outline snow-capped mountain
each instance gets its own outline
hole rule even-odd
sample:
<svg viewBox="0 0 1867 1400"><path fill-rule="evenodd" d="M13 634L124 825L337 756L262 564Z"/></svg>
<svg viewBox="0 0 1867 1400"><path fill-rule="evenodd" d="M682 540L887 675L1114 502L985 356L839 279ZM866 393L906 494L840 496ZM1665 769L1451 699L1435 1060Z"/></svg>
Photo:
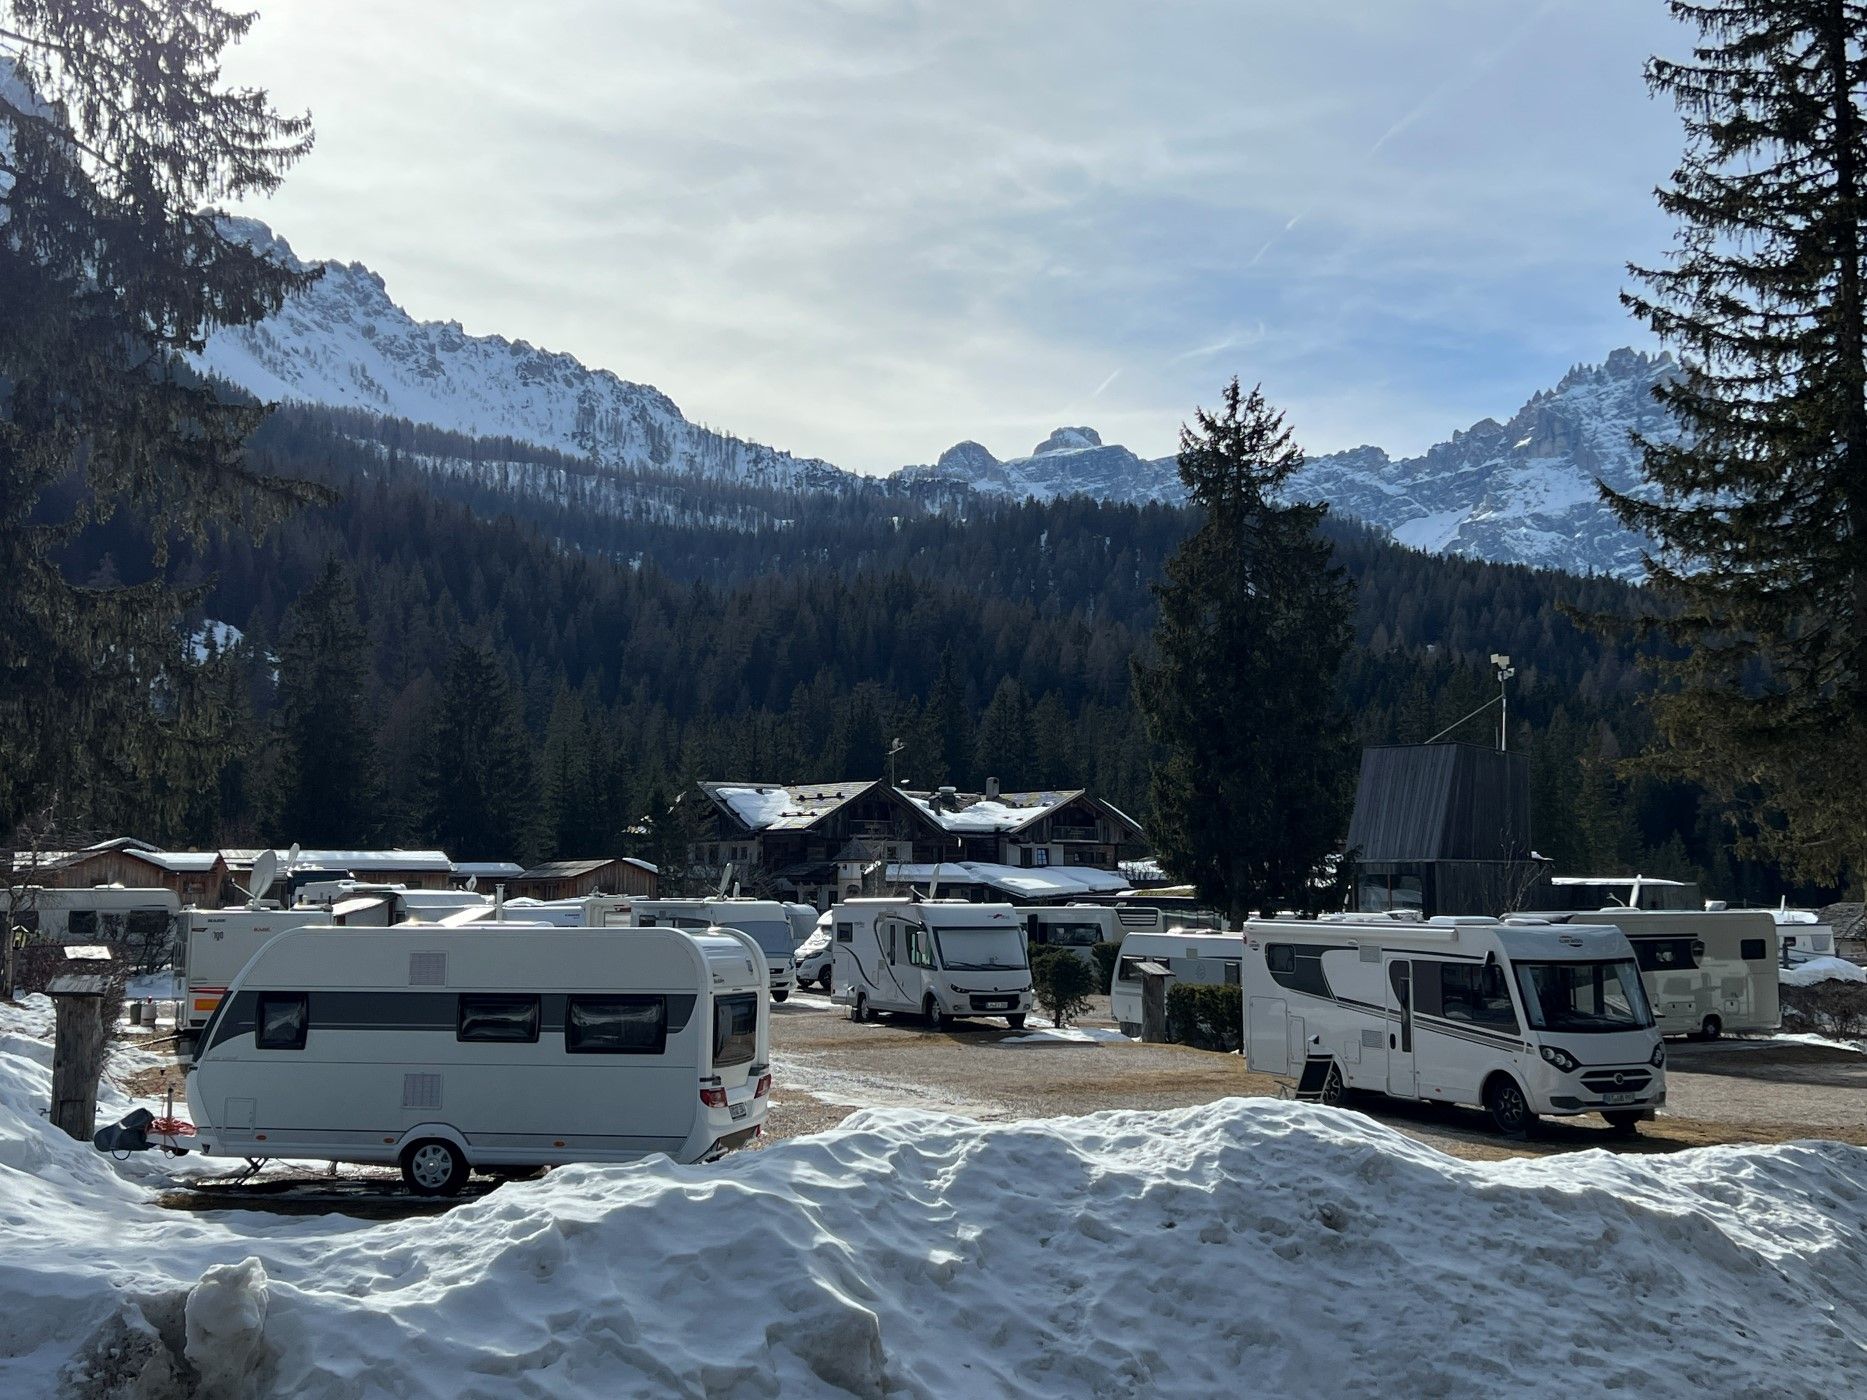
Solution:
<svg viewBox="0 0 1867 1400"><path fill-rule="evenodd" d="M255 325L221 329L211 336L198 364L268 401L289 401L356 409L483 437L510 437L615 468L688 472L781 487L834 489L852 482L850 475L818 459L804 458L695 425L660 391L584 365L573 357L502 337L467 335L458 323L418 322L392 301L381 278L361 264L324 262L322 277L269 318ZM233 233L293 266L304 266L286 243L255 219L228 219Z"/></svg>
<svg viewBox="0 0 1867 1400"><path fill-rule="evenodd" d="M1119 445L1105 445L1095 430L1087 427L1062 427L1056 430L1028 456L1001 461L978 442L965 441L945 451L934 465L903 467L897 476L905 484L937 482L966 486L985 494L1045 500L1076 494L1129 504L1177 503L1185 499L1173 457L1150 461Z"/></svg>
<svg viewBox="0 0 1867 1400"><path fill-rule="evenodd" d="M1639 575L1642 538L1624 528L1598 497L1597 478L1620 491L1638 490L1644 483L1634 433L1660 441L1677 437L1677 427L1651 394L1654 384L1678 372L1673 358L1622 348L1600 365L1575 367L1551 390L1539 391L1505 424L1488 417L1415 458L1396 459L1374 446L1314 458L1293 484L1293 495L1329 501L1334 511L1383 526L1402 542L1432 552L1452 552L1494 560L1632 577Z"/></svg>

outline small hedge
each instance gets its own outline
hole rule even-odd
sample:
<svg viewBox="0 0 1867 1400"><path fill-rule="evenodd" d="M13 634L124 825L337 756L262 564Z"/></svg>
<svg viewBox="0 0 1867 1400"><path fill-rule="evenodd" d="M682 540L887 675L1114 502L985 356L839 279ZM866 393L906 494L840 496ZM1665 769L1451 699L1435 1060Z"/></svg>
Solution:
<svg viewBox="0 0 1867 1400"><path fill-rule="evenodd" d="M1226 1052L1240 1050L1243 1039L1243 1011L1241 990L1237 985L1189 984L1176 983L1167 990L1167 1010L1170 1036L1173 1040L1196 1048Z"/></svg>
<svg viewBox="0 0 1867 1400"><path fill-rule="evenodd" d="M1832 1037L1851 1038L1867 1033L1867 984L1829 980L1806 987L1781 986L1780 993L1783 1026L1786 1030L1819 1034Z"/></svg>

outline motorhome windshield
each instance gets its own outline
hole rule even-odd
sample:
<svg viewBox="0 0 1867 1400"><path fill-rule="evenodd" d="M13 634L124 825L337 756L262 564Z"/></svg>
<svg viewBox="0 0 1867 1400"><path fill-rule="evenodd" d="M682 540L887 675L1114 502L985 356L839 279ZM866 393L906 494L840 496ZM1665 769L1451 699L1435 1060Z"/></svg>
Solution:
<svg viewBox="0 0 1867 1400"><path fill-rule="evenodd" d="M1624 1031L1651 1027L1654 1023L1636 963L1630 959L1607 962L1516 963L1516 973L1530 1026L1543 1031L1583 1033Z"/></svg>
<svg viewBox="0 0 1867 1400"><path fill-rule="evenodd" d="M948 971L977 971L1021 969L1027 966L1022 938L1015 929L986 927L952 927L934 930L941 966Z"/></svg>

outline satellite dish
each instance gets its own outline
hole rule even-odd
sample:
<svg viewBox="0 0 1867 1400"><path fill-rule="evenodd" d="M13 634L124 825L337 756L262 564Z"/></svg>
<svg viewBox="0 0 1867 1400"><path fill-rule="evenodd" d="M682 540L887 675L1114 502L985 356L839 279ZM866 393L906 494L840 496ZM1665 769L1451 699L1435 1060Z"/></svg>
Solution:
<svg viewBox="0 0 1867 1400"><path fill-rule="evenodd" d="M296 868L301 855L301 847L295 841L287 853L287 866L288 870Z"/></svg>
<svg viewBox="0 0 1867 1400"><path fill-rule="evenodd" d="M469 876L466 882L465 887L468 892L473 892L477 891L477 874Z"/></svg>
<svg viewBox="0 0 1867 1400"><path fill-rule="evenodd" d="M263 897L278 877L278 861L275 853L271 849L263 850L255 857L250 878L250 895L255 902Z"/></svg>

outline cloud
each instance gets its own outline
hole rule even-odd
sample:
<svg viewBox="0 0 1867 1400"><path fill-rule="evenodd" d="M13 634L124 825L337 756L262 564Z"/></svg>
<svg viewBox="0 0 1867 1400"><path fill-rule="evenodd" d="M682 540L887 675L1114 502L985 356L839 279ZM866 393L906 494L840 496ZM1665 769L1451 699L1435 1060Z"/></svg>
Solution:
<svg viewBox="0 0 1867 1400"><path fill-rule="evenodd" d="M1047 406L1070 403L1145 455L1168 450L1179 422L1231 372L1263 383L1317 450L1369 440L1408 450L1518 400L1565 368L1635 336L1615 301L1623 262L1664 242L1647 193L1677 156L1675 123L1646 99L1639 68L1651 48L1677 36L1644 7L1547 2L1531 15L1482 0L1378 0L1299 7L1246 0L1168 0L1151 7L1021 0L981 7L893 0L763 0L757 5L693 5L687 0L559 0L516 8L481 0L273 0L230 72L316 114L320 144L272 203L256 208L305 254L368 262L413 312L547 345L665 390L694 418L867 471L928 459L962 437L1021 452L1056 426Z"/></svg>

